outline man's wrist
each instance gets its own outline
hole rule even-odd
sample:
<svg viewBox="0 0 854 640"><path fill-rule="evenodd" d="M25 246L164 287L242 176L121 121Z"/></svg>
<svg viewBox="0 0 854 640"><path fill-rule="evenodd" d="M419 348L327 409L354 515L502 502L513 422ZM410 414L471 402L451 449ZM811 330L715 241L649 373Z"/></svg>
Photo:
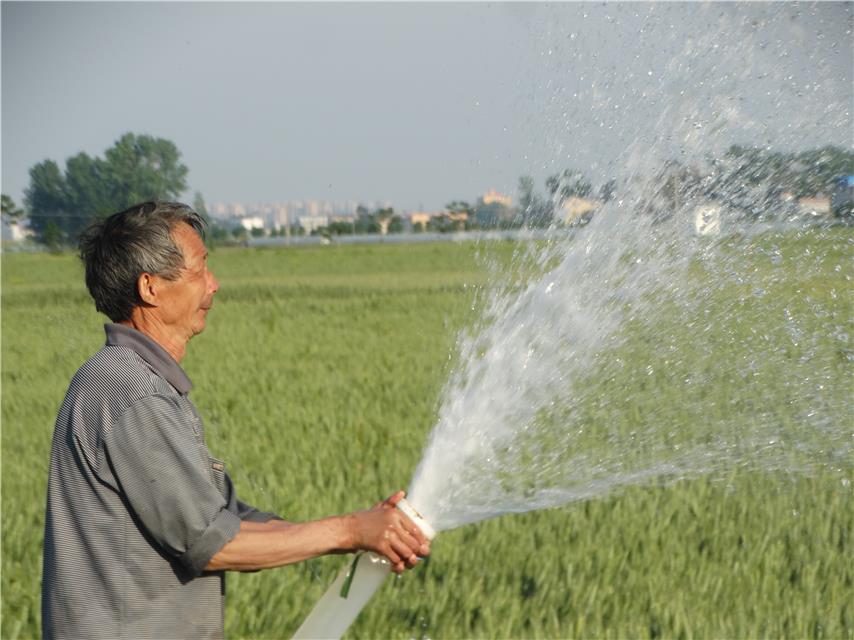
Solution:
<svg viewBox="0 0 854 640"><path fill-rule="evenodd" d="M355 514L346 514L341 516L336 517L338 527L338 538L340 546L339 549L343 551L355 551L359 549L358 535L357 533L358 523Z"/></svg>

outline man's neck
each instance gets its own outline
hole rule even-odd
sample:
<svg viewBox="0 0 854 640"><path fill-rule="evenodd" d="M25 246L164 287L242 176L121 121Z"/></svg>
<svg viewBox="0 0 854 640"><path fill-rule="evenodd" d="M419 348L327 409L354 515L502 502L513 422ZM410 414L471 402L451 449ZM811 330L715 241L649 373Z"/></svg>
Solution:
<svg viewBox="0 0 854 640"><path fill-rule="evenodd" d="M118 323L132 328L149 337L169 353L176 362L180 363L186 352L187 340L176 335L156 317L145 313L138 308L133 311L131 319Z"/></svg>

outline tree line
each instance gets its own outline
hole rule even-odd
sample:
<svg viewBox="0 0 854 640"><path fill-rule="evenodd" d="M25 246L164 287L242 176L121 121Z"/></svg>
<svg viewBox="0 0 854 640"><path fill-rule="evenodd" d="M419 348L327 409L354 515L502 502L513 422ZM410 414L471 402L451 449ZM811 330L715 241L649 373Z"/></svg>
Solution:
<svg viewBox="0 0 854 640"><path fill-rule="evenodd" d="M30 226L39 242L52 246L75 242L81 231L94 219L119 211L146 200L177 200L187 189L188 168L181 162L181 155L174 143L163 138L125 133L105 152L104 157L93 157L83 152L67 159L63 170L54 160L47 159L31 167L29 171L30 182L24 193L24 206ZM18 219L24 216L24 210L17 208L11 198L3 196L3 214Z"/></svg>
<svg viewBox="0 0 854 640"><path fill-rule="evenodd" d="M90 221L146 200L178 200L187 190L188 170L175 143L162 138L125 133L99 158L82 152L66 160L63 168L49 158L31 167L22 208L6 195L2 195L2 213L5 220L20 221L26 217L38 241L52 247L73 243ZM721 159L708 159L708 165L716 168L710 172L675 161L666 162L653 178L654 192L639 208L675 210L685 198L704 197L747 201L747 193L754 203L775 204L783 192L799 197L831 193L840 177L854 175L854 151L832 146L792 153L733 144ZM580 170L568 169L545 178L544 191L538 191L533 177L523 176L519 178L515 208L499 202L454 200L424 225L414 225L412 230L442 232L474 229L540 227L552 225L568 198L594 199L604 203L614 198L620 186L615 180L607 180L596 188ZM311 233L330 235L403 232L406 228L402 217L389 207L369 211L361 205L351 221L336 221ZM261 230L225 229L212 225L212 241L227 242L265 233ZM205 202L197 191L193 204L196 210L206 217ZM297 225L273 233L301 235L306 232ZM835 212L845 218L851 211Z"/></svg>

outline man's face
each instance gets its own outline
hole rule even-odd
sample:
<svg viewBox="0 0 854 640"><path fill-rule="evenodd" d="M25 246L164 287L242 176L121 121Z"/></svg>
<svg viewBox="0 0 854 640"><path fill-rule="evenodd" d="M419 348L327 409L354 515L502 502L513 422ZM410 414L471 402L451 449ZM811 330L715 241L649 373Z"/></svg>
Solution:
<svg viewBox="0 0 854 640"><path fill-rule="evenodd" d="M184 267L175 281L162 281L163 303L160 307L162 321L176 332L187 340L201 332L205 327L207 311L212 307L212 299L218 288L218 282L212 273L207 269L207 249L198 234L190 225L181 223L172 232L172 236L184 259Z"/></svg>

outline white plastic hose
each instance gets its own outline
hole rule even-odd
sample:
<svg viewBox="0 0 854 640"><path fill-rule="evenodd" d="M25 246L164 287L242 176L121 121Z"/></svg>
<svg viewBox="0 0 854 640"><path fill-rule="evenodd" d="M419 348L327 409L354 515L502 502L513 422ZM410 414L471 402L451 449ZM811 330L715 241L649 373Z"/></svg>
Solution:
<svg viewBox="0 0 854 640"><path fill-rule="evenodd" d="M366 552L357 555L340 573L294 635L294 640L318 640L339 639L346 631L390 572L390 562L384 557L371 552ZM402 499L396 506L415 523L426 537L431 540L436 536L435 531L406 500Z"/></svg>

